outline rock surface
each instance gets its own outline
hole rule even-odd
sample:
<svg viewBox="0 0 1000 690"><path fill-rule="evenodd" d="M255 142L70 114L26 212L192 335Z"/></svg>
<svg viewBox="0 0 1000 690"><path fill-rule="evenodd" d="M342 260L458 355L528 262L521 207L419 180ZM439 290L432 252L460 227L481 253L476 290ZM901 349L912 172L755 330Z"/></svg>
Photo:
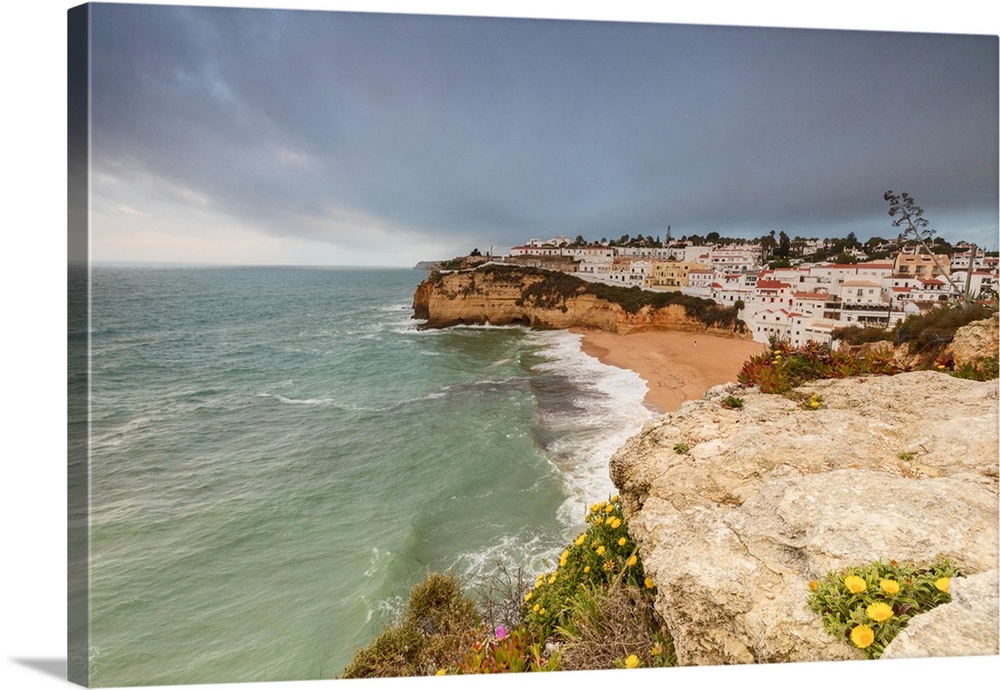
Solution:
<svg viewBox="0 0 1000 690"><path fill-rule="evenodd" d="M954 359L956 366L961 366L966 364L979 365L988 357L996 357L1000 340L1000 313L994 313L991 318L971 323L957 330L953 340L944 351L944 355L951 355Z"/></svg>
<svg viewBox="0 0 1000 690"><path fill-rule="evenodd" d="M650 422L611 458L611 475L622 496L630 530L640 546L646 571L658 585L656 606L672 632L680 665L787 662L862 658L861 652L828 636L817 615L806 608L809 581L848 566L893 559L925 566L941 555L961 566L968 575L996 572L998 555L998 382L971 382L935 372L914 372L895 376L813 382L797 391L822 395L825 407L808 411L791 399L729 384L711 389L704 400L685 402L677 411ZM743 409L725 409L720 402L730 393L744 398ZM987 639L960 653L996 654ZM675 444L686 444L691 450L678 454Z"/></svg>
<svg viewBox="0 0 1000 690"><path fill-rule="evenodd" d="M665 330L701 332L749 340L753 334L727 327L714 328L689 315L683 306L674 305L658 308L645 307L630 313L620 305L586 292L565 297L559 294L532 294L532 289L547 279L544 272L514 268L494 271L473 270L435 273L417 287L413 300L414 318L426 320L426 327L445 327L465 324L520 325L543 329L591 328L623 334L644 330ZM578 281L570 275L559 275L555 280Z"/></svg>
<svg viewBox="0 0 1000 690"><path fill-rule="evenodd" d="M998 570L960 578L952 579L950 590L952 601L913 618L909 623L886 648L881 658L919 658L953 656L996 655L1000 652L1000 644L998 606Z"/></svg>

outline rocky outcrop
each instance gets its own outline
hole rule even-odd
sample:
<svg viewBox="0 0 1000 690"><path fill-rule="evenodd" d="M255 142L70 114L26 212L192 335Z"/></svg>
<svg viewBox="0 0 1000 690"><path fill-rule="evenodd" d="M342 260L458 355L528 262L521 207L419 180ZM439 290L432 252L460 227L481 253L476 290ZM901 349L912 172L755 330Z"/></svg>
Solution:
<svg viewBox="0 0 1000 690"><path fill-rule="evenodd" d="M994 313L991 318L971 323L957 330L953 340L944 351L944 355L950 355L954 360L956 366L968 365L979 366L988 358L996 358L1000 339L1000 320L998 320L998 313Z"/></svg>
<svg viewBox="0 0 1000 690"><path fill-rule="evenodd" d="M952 601L914 618L886 648L881 658L919 658L957 656L996 655L1000 652L998 601L998 570L953 579L950 589Z"/></svg>
<svg viewBox="0 0 1000 690"><path fill-rule="evenodd" d="M612 479L621 492L630 530L638 542L646 571L657 584L656 607L674 636L678 662L683 665L807 661L861 658L861 652L828 636L816 614L806 608L809 582L835 569L893 559L927 566L939 556L951 559L970 576L996 577L998 553L998 382L974 382L927 370L887 377L819 381L797 390L822 396L823 407L809 411L790 398L727 385L711 389L704 400L685 402L677 411L650 422L611 458ZM959 653L996 654L996 638L972 642ZM727 409L720 403L730 393L744 398L743 409ZM939 608L961 611L959 580L955 582L956 602ZM996 598L984 605L996 621Z"/></svg>
<svg viewBox="0 0 1000 690"><path fill-rule="evenodd" d="M516 267L488 267L484 269L433 273L416 288L413 302L414 318L424 320L424 327L432 328L474 324L519 325L540 329L593 328L622 334L645 330L667 330L701 332L744 339L752 337L733 316L733 325L707 325L705 319L691 314L683 304L638 307L631 310L619 303L595 294L595 290L614 292L615 288L591 284L569 275ZM727 311L707 300L685 298L694 303L704 303L704 311L716 314Z"/></svg>

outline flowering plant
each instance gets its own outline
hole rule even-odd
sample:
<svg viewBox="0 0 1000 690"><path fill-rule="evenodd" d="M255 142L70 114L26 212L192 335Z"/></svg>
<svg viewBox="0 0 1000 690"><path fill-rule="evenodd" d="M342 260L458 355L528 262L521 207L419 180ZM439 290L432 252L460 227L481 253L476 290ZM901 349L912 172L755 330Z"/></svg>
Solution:
<svg viewBox="0 0 1000 690"><path fill-rule="evenodd" d="M584 519L589 525L588 529L577 537L561 554L557 566L553 571L539 575L534 586L524 597L524 616L527 626L545 638L560 624L564 622L580 586L605 586L618 583L635 586L653 593L655 588L651 580L645 575L637 547L629 534L623 518L621 502L617 495L608 500L590 505Z"/></svg>
<svg viewBox="0 0 1000 690"><path fill-rule="evenodd" d="M807 606L822 616L823 626L831 635L863 651L867 658L879 658L885 648L912 617L950 600L950 578L961 575L961 571L947 560L940 559L928 568L917 568L912 563L900 564L893 560L886 563L878 562L837 572L832 571L822 578L809 583L810 593L807 600Z"/></svg>

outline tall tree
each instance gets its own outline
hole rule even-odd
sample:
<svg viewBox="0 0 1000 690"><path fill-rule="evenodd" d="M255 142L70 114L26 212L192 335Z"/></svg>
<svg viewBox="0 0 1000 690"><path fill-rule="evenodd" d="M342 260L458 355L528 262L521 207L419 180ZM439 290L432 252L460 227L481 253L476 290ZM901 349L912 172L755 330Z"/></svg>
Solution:
<svg viewBox="0 0 1000 690"><path fill-rule="evenodd" d="M927 242L933 238L936 233L934 229L927 228L930 222L923 218L923 209L915 204L915 200L905 192L897 195L889 189L884 195L884 200L890 203L888 214L895 219L892 223L894 227L904 227L899 237L900 243L905 239L913 239L930 255L939 272L953 288L953 293L960 302L965 301L962 291L953 282L949 273L944 270L934 253L928 246Z"/></svg>
<svg viewBox="0 0 1000 690"><path fill-rule="evenodd" d="M780 231L779 236L777 255L783 258L788 258L791 249L790 244L790 239L784 231Z"/></svg>

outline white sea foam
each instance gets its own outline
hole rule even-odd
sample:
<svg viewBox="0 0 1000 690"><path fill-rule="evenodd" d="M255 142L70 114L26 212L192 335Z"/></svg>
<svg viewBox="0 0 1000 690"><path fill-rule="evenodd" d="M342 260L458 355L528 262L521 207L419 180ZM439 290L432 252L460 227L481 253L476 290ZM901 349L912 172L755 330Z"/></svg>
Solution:
<svg viewBox="0 0 1000 690"><path fill-rule="evenodd" d="M494 576L503 568L507 570L508 574L515 575L518 569L531 574L542 572L553 568L553 556L559 546L541 537L536 532L511 534L499 536L489 544L476 550L458 554L454 562L449 566L448 571L457 573L464 582L482 583Z"/></svg>
<svg viewBox="0 0 1000 690"><path fill-rule="evenodd" d="M632 371L606 365L583 352L580 346L582 336L563 331L534 333L543 345L543 354L548 360L535 366L535 371L565 376L583 393L573 401L576 408L549 414L544 421L545 425L557 432L558 438L546 449L550 460L561 473L568 496L557 512L559 520L568 527L579 526L588 504L617 492L609 477L608 464L613 453L630 437L641 430L643 424L654 415L643 403L647 388L645 381Z"/></svg>

